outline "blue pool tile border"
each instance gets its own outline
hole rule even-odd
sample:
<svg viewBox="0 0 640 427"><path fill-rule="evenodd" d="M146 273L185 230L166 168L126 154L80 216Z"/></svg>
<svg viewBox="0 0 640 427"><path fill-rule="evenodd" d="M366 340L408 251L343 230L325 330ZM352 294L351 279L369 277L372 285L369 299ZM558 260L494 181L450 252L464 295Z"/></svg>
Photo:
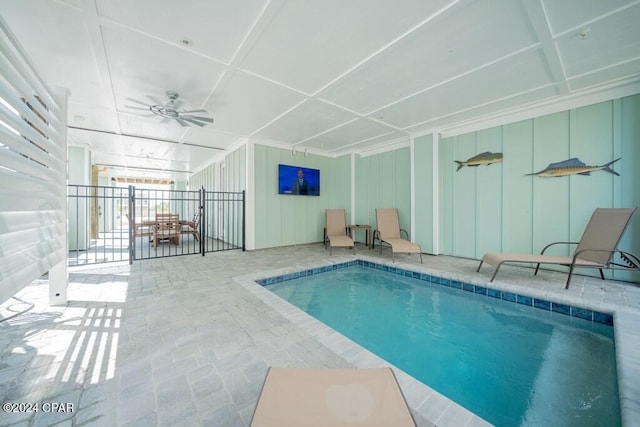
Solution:
<svg viewBox="0 0 640 427"><path fill-rule="evenodd" d="M257 280L256 283L266 286L298 278L354 266L362 266L416 279L422 281L453 288L526 306L537 308L606 325L613 326L613 315L592 310L533 297L495 289L484 286L467 283L462 281L424 273L418 272L358 259L315 268Z"/></svg>

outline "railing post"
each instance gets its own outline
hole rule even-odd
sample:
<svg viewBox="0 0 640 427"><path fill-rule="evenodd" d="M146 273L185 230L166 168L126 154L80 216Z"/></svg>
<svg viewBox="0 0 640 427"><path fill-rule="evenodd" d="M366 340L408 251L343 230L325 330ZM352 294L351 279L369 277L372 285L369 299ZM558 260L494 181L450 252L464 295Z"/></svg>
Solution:
<svg viewBox="0 0 640 427"><path fill-rule="evenodd" d="M245 251L246 233L246 210L245 195L246 191L244 189L242 192L242 248L243 252Z"/></svg>
<svg viewBox="0 0 640 427"><path fill-rule="evenodd" d="M133 264L133 261L135 257L135 187L129 184L128 189L128 198L129 204L128 209L129 215L128 219L129 225L129 265Z"/></svg>
<svg viewBox="0 0 640 427"><path fill-rule="evenodd" d="M205 232L206 228L205 226L206 216L205 207L206 197L206 193L203 185L200 190L199 202L200 214L200 220L199 224L200 232L200 252L204 258L206 250L205 245L205 241L207 237Z"/></svg>

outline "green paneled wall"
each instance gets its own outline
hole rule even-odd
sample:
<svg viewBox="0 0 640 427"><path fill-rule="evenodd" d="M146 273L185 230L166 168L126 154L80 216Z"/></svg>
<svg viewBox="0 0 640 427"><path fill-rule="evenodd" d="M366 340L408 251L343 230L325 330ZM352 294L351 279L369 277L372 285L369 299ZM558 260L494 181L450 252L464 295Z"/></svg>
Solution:
<svg viewBox="0 0 640 427"><path fill-rule="evenodd" d="M225 156L223 176L222 190L228 192L240 192L246 190L246 146L244 145ZM227 209L226 213L227 217L224 223L223 235L227 236L226 241L237 246L242 246L242 236L239 232L239 227L242 222L242 210L238 209L232 204L226 204L225 208Z"/></svg>
<svg viewBox="0 0 640 427"><path fill-rule="evenodd" d="M569 177L553 178L527 177L533 184L533 240L532 244L534 251L540 251L547 243L555 241L566 241L570 240L569 231ZM565 160L570 158L569 141L569 116L568 111L556 114L542 117L533 120L533 169L521 172L526 173L538 172L546 167L551 163ZM505 161L510 157L508 150L505 154ZM566 249L562 254L569 254Z"/></svg>
<svg viewBox="0 0 640 427"><path fill-rule="evenodd" d="M433 137L428 135L414 139L414 152L415 214L416 218L415 223L414 238L416 243L419 244L422 250L427 253L434 253L433 242L433 205L432 201L433 197Z"/></svg>
<svg viewBox="0 0 640 427"><path fill-rule="evenodd" d="M326 176L331 191L327 194L327 208L334 209L340 209L344 208L346 212L346 221L349 225L351 216L351 156L347 155L330 160L329 176Z"/></svg>
<svg viewBox="0 0 640 427"><path fill-rule="evenodd" d="M578 240L594 208L640 206L640 103L640 94L628 97L448 138L440 139L438 147L438 208L440 253L479 259L486 251L501 251L536 253L551 241ZM325 208L346 208L348 224L351 218L351 156L333 158L311 155L292 155L291 151L256 144L254 156L255 176L255 248L273 247L322 241ZM375 207L395 207L399 208L401 225L427 253L433 252L433 137L428 135L414 139L413 147L415 230L411 230L411 151L408 147L366 157L355 156L355 223L375 225ZM279 163L321 169L321 197L282 196L277 194L277 167ZM600 170L591 175L548 178L527 175L544 169L550 163L566 160L575 156L589 165L599 165L621 157L613 166L621 177ZM225 158L225 189L235 191L244 190L246 175L246 148L242 147ZM457 172L455 160L463 161L484 151L504 153L504 161L490 166L464 167ZM634 253L640 253L640 213L637 213L620 246ZM191 178L190 184L215 182L212 166ZM640 281L640 276L616 272L616 278ZM556 253L570 253L570 248Z"/></svg>
<svg viewBox="0 0 640 427"><path fill-rule="evenodd" d="M241 191L246 190L246 146L243 145L225 156L224 163L223 179L221 185L223 188L218 189L218 181L219 177L216 176L216 164L212 164L200 171L192 175L189 180L189 190L196 191L203 187L208 191Z"/></svg>
<svg viewBox="0 0 640 427"><path fill-rule="evenodd" d="M198 191L202 186L208 191L213 191L216 187L216 175L215 177L216 164L211 164L202 170L198 172L193 174L189 179L189 191Z"/></svg>
<svg viewBox="0 0 640 427"><path fill-rule="evenodd" d="M503 163L499 163L486 166L477 167L476 196L476 217L486 218L481 225L476 222L476 233L478 237L476 244L476 252L484 253L490 250L489 243L494 239L502 241L502 200L503 192L501 179L503 171ZM476 151L481 152L491 152L495 153L503 151L502 140L503 128L494 128L481 131L476 134Z"/></svg>
<svg viewBox="0 0 640 427"><path fill-rule="evenodd" d="M508 155L508 160L502 163L502 177L501 181L503 194L502 204L502 232L501 249L505 251L530 253L534 252L533 243L533 180L522 172L533 170L533 121L529 120L521 122L505 125L503 129L503 139L508 142L508 151L503 155ZM494 245L490 250L496 250Z"/></svg>
<svg viewBox="0 0 640 427"><path fill-rule="evenodd" d="M244 145L225 156L224 181L224 187L223 191L238 192L246 190L246 147Z"/></svg>
<svg viewBox="0 0 640 427"><path fill-rule="evenodd" d="M455 225L451 236L452 242L452 250L462 256L472 256L475 254L476 214L476 197L480 198L477 193L476 182L476 174L479 172L477 168L470 169L465 167L459 171L453 173L452 182L453 186L451 190L452 196L452 209L450 214ZM476 134L468 134L457 137L453 147L454 160L458 160L463 161L479 152L476 143ZM484 167L480 172L484 172Z"/></svg>
<svg viewBox="0 0 640 427"><path fill-rule="evenodd" d="M440 189L440 253L479 259L487 251L538 252L551 241L575 241L579 239L590 216L596 207L627 207L640 205L640 118L640 94L485 130L442 139L439 147ZM574 175L566 177L547 178L525 175L543 170L551 163L563 161L575 156L588 165L601 165L622 156L613 166L620 176L603 171L594 172L589 176ZM465 160L484 151L503 152L504 163L475 167L464 167L458 172L454 160ZM640 254L640 214L637 214L620 247ZM617 278L640 280L638 276L617 272ZM424 162L430 160L429 154L416 149L416 156L424 156ZM568 255L575 247L569 247L555 253ZM417 202L421 212L429 208ZM423 160L416 157L416 165Z"/></svg>
<svg viewBox="0 0 640 427"><path fill-rule="evenodd" d="M454 187L453 182L455 170L454 164L454 154L453 149L454 147L453 138L440 140L439 149L438 167L439 171L439 199L438 203L439 213L439 241L440 243L439 252L446 254L454 254L453 245L454 224L452 211L453 205L453 195L451 189Z"/></svg>
<svg viewBox="0 0 640 427"><path fill-rule="evenodd" d="M406 229L411 235L411 182L410 151L409 147L366 157L356 157L356 185L355 198L356 224L370 224L374 230L376 227L375 208L398 208L401 228Z"/></svg>
<svg viewBox="0 0 640 427"><path fill-rule="evenodd" d="M640 151L640 95L624 98L618 103L614 104L614 132L614 156L623 158L614 167L623 177L614 190L614 199L616 206L636 206L640 209ZM623 238L620 245L621 248L630 249L636 256L640 256L640 212L636 212L635 217ZM640 281L640 274L618 274L620 277Z"/></svg>
<svg viewBox="0 0 640 427"><path fill-rule="evenodd" d="M322 241L325 222L325 210L329 208L344 208L347 212L347 221L349 221L351 192L351 176L350 159L347 155L336 159L309 154L307 158L299 152L295 157L290 151L256 144L254 156L255 162L255 248L262 248L302 244ZM278 164L283 164L320 169L321 191L320 196L295 196L278 194Z"/></svg>
<svg viewBox="0 0 640 427"><path fill-rule="evenodd" d="M202 186L207 191L225 191L238 192L246 190L246 146L243 145L225 156L223 164L212 164L197 173L193 174L189 180L189 191L198 191ZM224 224L227 229L218 229L219 225L216 221L207 222L205 226L207 227L206 233L211 236L226 236L226 241L235 245L241 245L242 236L238 232L238 228L237 224L241 223L242 210L232 210L227 212L227 215L235 215L234 219L228 217ZM210 205L206 208L217 210L217 206Z"/></svg>

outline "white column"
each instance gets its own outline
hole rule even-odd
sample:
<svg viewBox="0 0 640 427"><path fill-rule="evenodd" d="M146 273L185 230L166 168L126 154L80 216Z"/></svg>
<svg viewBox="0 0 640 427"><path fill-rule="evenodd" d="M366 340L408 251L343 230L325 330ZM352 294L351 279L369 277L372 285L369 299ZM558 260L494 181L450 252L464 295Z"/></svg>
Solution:
<svg viewBox="0 0 640 427"><path fill-rule="evenodd" d="M356 154L351 152L350 156L351 168L350 175L351 183L350 181L351 195L350 193L351 199L351 205L350 224L356 224L356 201L355 197L356 193L356 173L355 169L356 165Z"/></svg>
<svg viewBox="0 0 640 427"><path fill-rule="evenodd" d="M439 177L439 150L440 132L434 132L432 139L432 169L433 175L432 182L433 180L432 197L432 216L433 220L432 229L432 248L434 256L439 254Z"/></svg>
<svg viewBox="0 0 640 427"><path fill-rule="evenodd" d="M254 175L255 164L254 160L255 154L255 150L254 143L247 139L246 146L245 186L245 245L247 250L255 250L255 173Z"/></svg>
<svg viewBox="0 0 640 427"><path fill-rule="evenodd" d="M415 175L414 177L415 169L415 144L414 137L410 136L409 146L410 150L410 230L411 234L410 235L411 241L415 242L416 226L416 214L415 210L416 206L415 199L416 196L415 191Z"/></svg>
<svg viewBox="0 0 640 427"><path fill-rule="evenodd" d="M62 206L61 215L63 219L61 226L65 228L61 234L61 245L63 255L61 261L49 270L49 305L65 305L67 301L68 273L67 269L68 259L68 215L66 191L67 181L67 173L61 175L59 184L60 192L60 196ZM65 156L68 157L67 142L67 107L68 91L60 88L56 88L55 93L60 105L60 117L61 129L58 129L61 135L61 149Z"/></svg>

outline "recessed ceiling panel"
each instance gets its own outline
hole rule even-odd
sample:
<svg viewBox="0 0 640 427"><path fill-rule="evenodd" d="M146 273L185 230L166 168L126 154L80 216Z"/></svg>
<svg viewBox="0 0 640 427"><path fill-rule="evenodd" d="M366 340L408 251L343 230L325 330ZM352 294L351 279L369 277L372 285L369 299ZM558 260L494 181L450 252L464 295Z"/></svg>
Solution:
<svg viewBox="0 0 640 427"><path fill-rule="evenodd" d="M173 120L167 120L164 122L158 117L141 117L129 114L120 113L119 116L119 121L122 133L127 135L144 136L155 139L159 139L169 141L180 141L185 129L177 122Z"/></svg>
<svg viewBox="0 0 640 427"><path fill-rule="evenodd" d="M421 29L414 36L404 40L370 61L357 71L321 92L318 96L364 114L439 83L534 44L537 40L526 20L526 16L521 3L510 0L475 1L445 13Z"/></svg>
<svg viewBox="0 0 640 427"><path fill-rule="evenodd" d="M465 76L436 87L376 112L372 115L384 122L388 123L399 128L405 128L429 120L458 113L491 102L520 93L532 90L551 83L551 79L540 50L531 50L504 60Z"/></svg>
<svg viewBox="0 0 640 427"><path fill-rule="evenodd" d="M171 0L98 0L97 5L99 14L109 19L162 39L170 43L181 44L184 39L191 43L186 48L209 56L225 63L229 62L266 3L266 0L218 0L214 1L204 0L175 1Z"/></svg>
<svg viewBox="0 0 640 427"><path fill-rule="evenodd" d="M222 87L213 94L212 98L205 108L213 114L215 121L213 125L218 129L223 131L245 135L249 135L268 123L304 99L302 96L272 83L241 72L236 72Z"/></svg>
<svg viewBox="0 0 640 427"><path fill-rule="evenodd" d="M416 0L366 1L323 0L319 1L295 1L285 2L266 30L250 51L241 66L253 72L307 93L313 93L337 77L436 12L450 1L445 0L431 1Z"/></svg>
<svg viewBox="0 0 640 427"><path fill-rule="evenodd" d="M292 144L333 154L378 148L411 132L458 130L486 126L509 114L544 114L551 109L575 105L590 97L578 97L583 92L620 96L635 94L640 77L640 8L638 0L411 0L385 1L355 0L290 1L248 0L186 0L0 0L0 13L49 86L69 89L68 112L70 138L78 128L95 129L96 139L71 141L78 144L91 144L92 157L142 167L145 163L168 169L199 169L220 158L221 148L231 147L246 138L283 147ZM139 117L150 111L126 109L129 97L148 104L167 103L166 90L178 91L182 109L206 109L215 122L202 128L185 128L157 116ZM136 141L117 142L117 133L139 135Z"/></svg>
<svg viewBox="0 0 640 427"><path fill-rule="evenodd" d="M119 125L117 115L112 108L99 107L94 104L80 104L73 101L72 97L67 104L67 122L69 126L99 130L109 132L119 132Z"/></svg>
<svg viewBox="0 0 640 427"><path fill-rule="evenodd" d="M391 144L396 144L404 141L409 143L409 136L406 132L396 131L381 136L356 143L343 147L339 147L331 152L335 154L340 153L342 149L350 150L354 150L359 152L371 150L375 150L377 148L382 148Z"/></svg>
<svg viewBox="0 0 640 427"><path fill-rule="evenodd" d="M256 134L255 137L262 138L289 143L295 143L313 136L321 132L332 128L358 117L353 114L320 101L314 100L310 100L305 102Z"/></svg>
<svg viewBox="0 0 640 427"><path fill-rule="evenodd" d="M90 146L92 156L92 163L103 165L118 165L150 171L178 171L182 173L190 173L211 163L215 156L219 155L220 151L198 146L187 145L180 143L159 141L127 136L84 131L70 128L69 133L70 145ZM109 147L108 151L105 147Z"/></svg>
<svg viewBox="0 0 640 427"><path fill-rule="evenodd" d="M345 125L309 140L304 142L304 146L306 147L329 151L348 145L396 132L396 130L382 124L366 119L359 119Z"/></svg>
<svg viewBox="0 0 640 427"><path fill-rule="evenodd" d="M160 102L167 102L166 90L178 91L182 109L200 109L225 69L220 64L203 57L143 35L122 29L115 30L103 29L105 48L118 109L124 112L132 112L136 110L124 108L126 104L136 106L125 98L131 98L146 102L150 95Z"/></svg>
<svg viewBox="0 0 640 427"><path fill-rule="evenodd" d="M574 78L569 81L569 86L572 91L576 91L605 84L612 84L621 79L635 78L640 81L640 57L638 59L620 64L616 66L607 68L591 73Z"/></svg>
<svg viewBox="0 0 640 427"><path fill-rule="evenodd" d="M225 132L218 130L215 126L215 121L214 125L210 125L203 127L192 126L187 131L183 138L183 142L193 144L224 150L236 142L241 138L239 135Z"/></svg>
<svg viewBox="0 0 640 427"><path fill-rule="evenodd" d="M595 1L573 0L541 0L551 28L553 36L597 19L609 13L610 11L618 9L635 2L632 0L613 0Z"/></svg>
<svg viewBox="0 0 640 427"><path fill-rule="evenodd" d="M500 100L449 115L432 119L417 125L407 128L406 131L419 134L436 130L449 135L449 129L468 126L473 124L477 129L477 125L490 118L499 117L501 113L509 114L514 112L514 105L520 106L524 112L526 108L552 99L557 96L558 92L557 88L553 86L548 86L512 97ZM459 132L453 134L459 134Z"/></svg>
<svg viewBox="0 0 640 427"><path fill-rule="evenodd" d="M105 107L110 106L108 87L108 81L104 81L96 62L92 44L82 10L56 2L45 0L35 0L27 2L2 0L0 4L0 11L29 57L45 82L51 87L60 87L69 89L71 100L77 103ZM26 7L29 13L24 13Z"/></svg>
<svg viewBox="0 0 640 427"><path fill-rule="evenodd" d="M575 76L619 63L629 59L640 57L640 3L636 6L610 16L602 20L590 24L590 30L584 38L577 34L568 34L557 41L558 50L568 77Z"/></svg>

